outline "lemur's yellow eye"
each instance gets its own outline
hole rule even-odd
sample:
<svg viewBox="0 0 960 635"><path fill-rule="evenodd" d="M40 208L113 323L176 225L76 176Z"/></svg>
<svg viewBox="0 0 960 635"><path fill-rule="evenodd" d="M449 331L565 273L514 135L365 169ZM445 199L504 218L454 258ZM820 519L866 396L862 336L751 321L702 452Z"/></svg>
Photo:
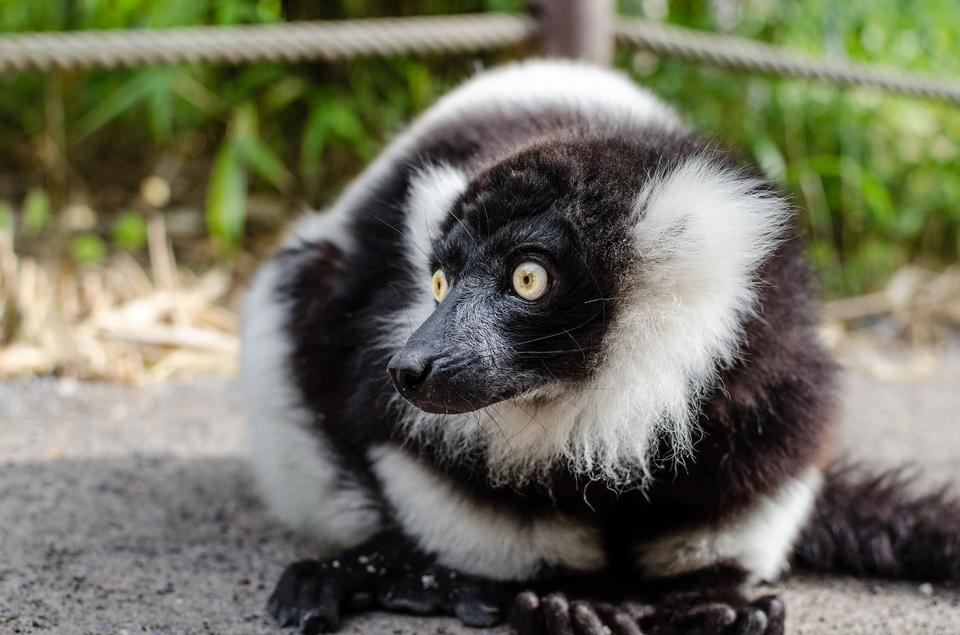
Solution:
<svg viewBox="0 0 960 635"><path fill-rule="evenodd" d="M447 294L448 288L448 282L445 274L442 269L437 269L432 276L432 292L434 297L437 302L441 302Z"/></svg>
<svg viewBox="0 0 960 635"><path fill-rule="evenodd" d="M548 274L544 267L535 262L527 261L520 264L514 269L512 278L514 290L520 297L530 301L536 300L540 298L546 293L548 286Z"/></svg>

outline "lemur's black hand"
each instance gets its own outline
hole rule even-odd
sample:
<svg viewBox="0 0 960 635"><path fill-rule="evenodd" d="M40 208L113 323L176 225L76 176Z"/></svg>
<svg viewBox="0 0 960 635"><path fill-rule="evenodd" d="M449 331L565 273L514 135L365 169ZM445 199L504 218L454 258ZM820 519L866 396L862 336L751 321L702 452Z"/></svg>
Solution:
<svg viewBox="0 0 960 635"><path fill-rule="evenodd" d="M753 600L749 599L739 591L727 589L707 589L703 590L679 592L665 595L658 604L655 612L649 622L652 626L650 632L654 634L662 633L671 635L689 632L703 633L709 635L783 635L785 622L785 608L783 602L776 595L767 595Z"/></svg>
<svg viewBox="0 0 960 635"><path fill-rule="evenodd" d="M510 613L510 624L517 635L624 635L678 635L692 633L703 635L783 635L785 613L783 603L775 596L769 595L750 601L735 592L687 592L664 595L655 605L631 602L617 604L589 601L569 601L563 593L557 593L541 596L531 590L517 595Z"/></svg>
<svg viewBox="0 0 960 635"><path fill-rule="evenodd" d="M339 627L342 613L347 610L374 607L386 610L425 614L453 615L469 626L490 626L500 621L504 588L498 583L468 576L436 564L408 545L379 540L325 561L307 560L294 563L286 568L269 600L268 608L272 616L284 626L298 626L305 635L336 631Z"/></svg>

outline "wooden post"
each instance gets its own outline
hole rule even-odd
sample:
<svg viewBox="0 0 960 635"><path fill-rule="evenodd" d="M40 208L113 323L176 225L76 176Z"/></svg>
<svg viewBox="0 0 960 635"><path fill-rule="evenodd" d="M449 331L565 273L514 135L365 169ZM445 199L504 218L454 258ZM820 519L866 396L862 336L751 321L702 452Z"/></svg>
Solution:
<svg viewBox="0 0 960 635"><path fill-rule="evenodd" d="M615 10L613 0L534 0L533 8L541 23L542 51L544 55L579 59L607 66L612 60L614 47L613 23Z"/></svg>

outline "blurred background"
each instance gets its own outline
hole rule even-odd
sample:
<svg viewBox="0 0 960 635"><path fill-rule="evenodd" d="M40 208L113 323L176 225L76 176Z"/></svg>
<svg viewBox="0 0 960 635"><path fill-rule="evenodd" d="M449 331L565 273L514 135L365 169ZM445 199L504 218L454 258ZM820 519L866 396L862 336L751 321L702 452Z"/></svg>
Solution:
<svg viewBox="0 0 960 635"><path fill-rule="evenodd" d="M238 299L246 282L286 224L305 209L324 207L403 126L439 96L479 69L537 53L525 45L480 54L398 56L331 63L266 63L237 66L174 65L117 70L0 73L0 377L44 374L143 383L196 372L232 372L235 362ZM955 340L960 319L960 161L960 109L954 105L861 88L717 70L618 45L614 64L673 104L703 134L751 159L793 198L826 302L827 336L832 342L859 328L884 339L936 347ZM761 41L822 58L859 61L951 78L960 78L960 9L953 0L842 2L818 0L620 0L618 13ZM0 3L0 33L272 23L285 21L480 12L524 13L520 0L39 0Z"/></svg>

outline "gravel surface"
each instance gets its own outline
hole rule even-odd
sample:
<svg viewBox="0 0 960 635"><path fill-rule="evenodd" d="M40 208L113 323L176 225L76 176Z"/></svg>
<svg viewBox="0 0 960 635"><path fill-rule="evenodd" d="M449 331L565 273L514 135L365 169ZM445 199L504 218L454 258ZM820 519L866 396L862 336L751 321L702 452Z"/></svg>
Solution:
<svg viewBox="0 0 960 635"><path fill-rule="evenodd" d="M229 380L209 379L138 389L52 380L0 383L0 633L281 633L264 613L264 602L284 563L310 554L310 547L276 527L254 495L244 456L246 439L237 385ZM846 422L841 439L853 454L886 464L915 460L931 478L960 480L960 351L907 360L858 353L846 381ZM960 592L955 587L796 575L777 587L787 596L790 633L903 634L960 633ZM447 620L371 614L349 620L343 632L376 635L478 633ZM865 357L883 372L859 370Z"/></svg>

